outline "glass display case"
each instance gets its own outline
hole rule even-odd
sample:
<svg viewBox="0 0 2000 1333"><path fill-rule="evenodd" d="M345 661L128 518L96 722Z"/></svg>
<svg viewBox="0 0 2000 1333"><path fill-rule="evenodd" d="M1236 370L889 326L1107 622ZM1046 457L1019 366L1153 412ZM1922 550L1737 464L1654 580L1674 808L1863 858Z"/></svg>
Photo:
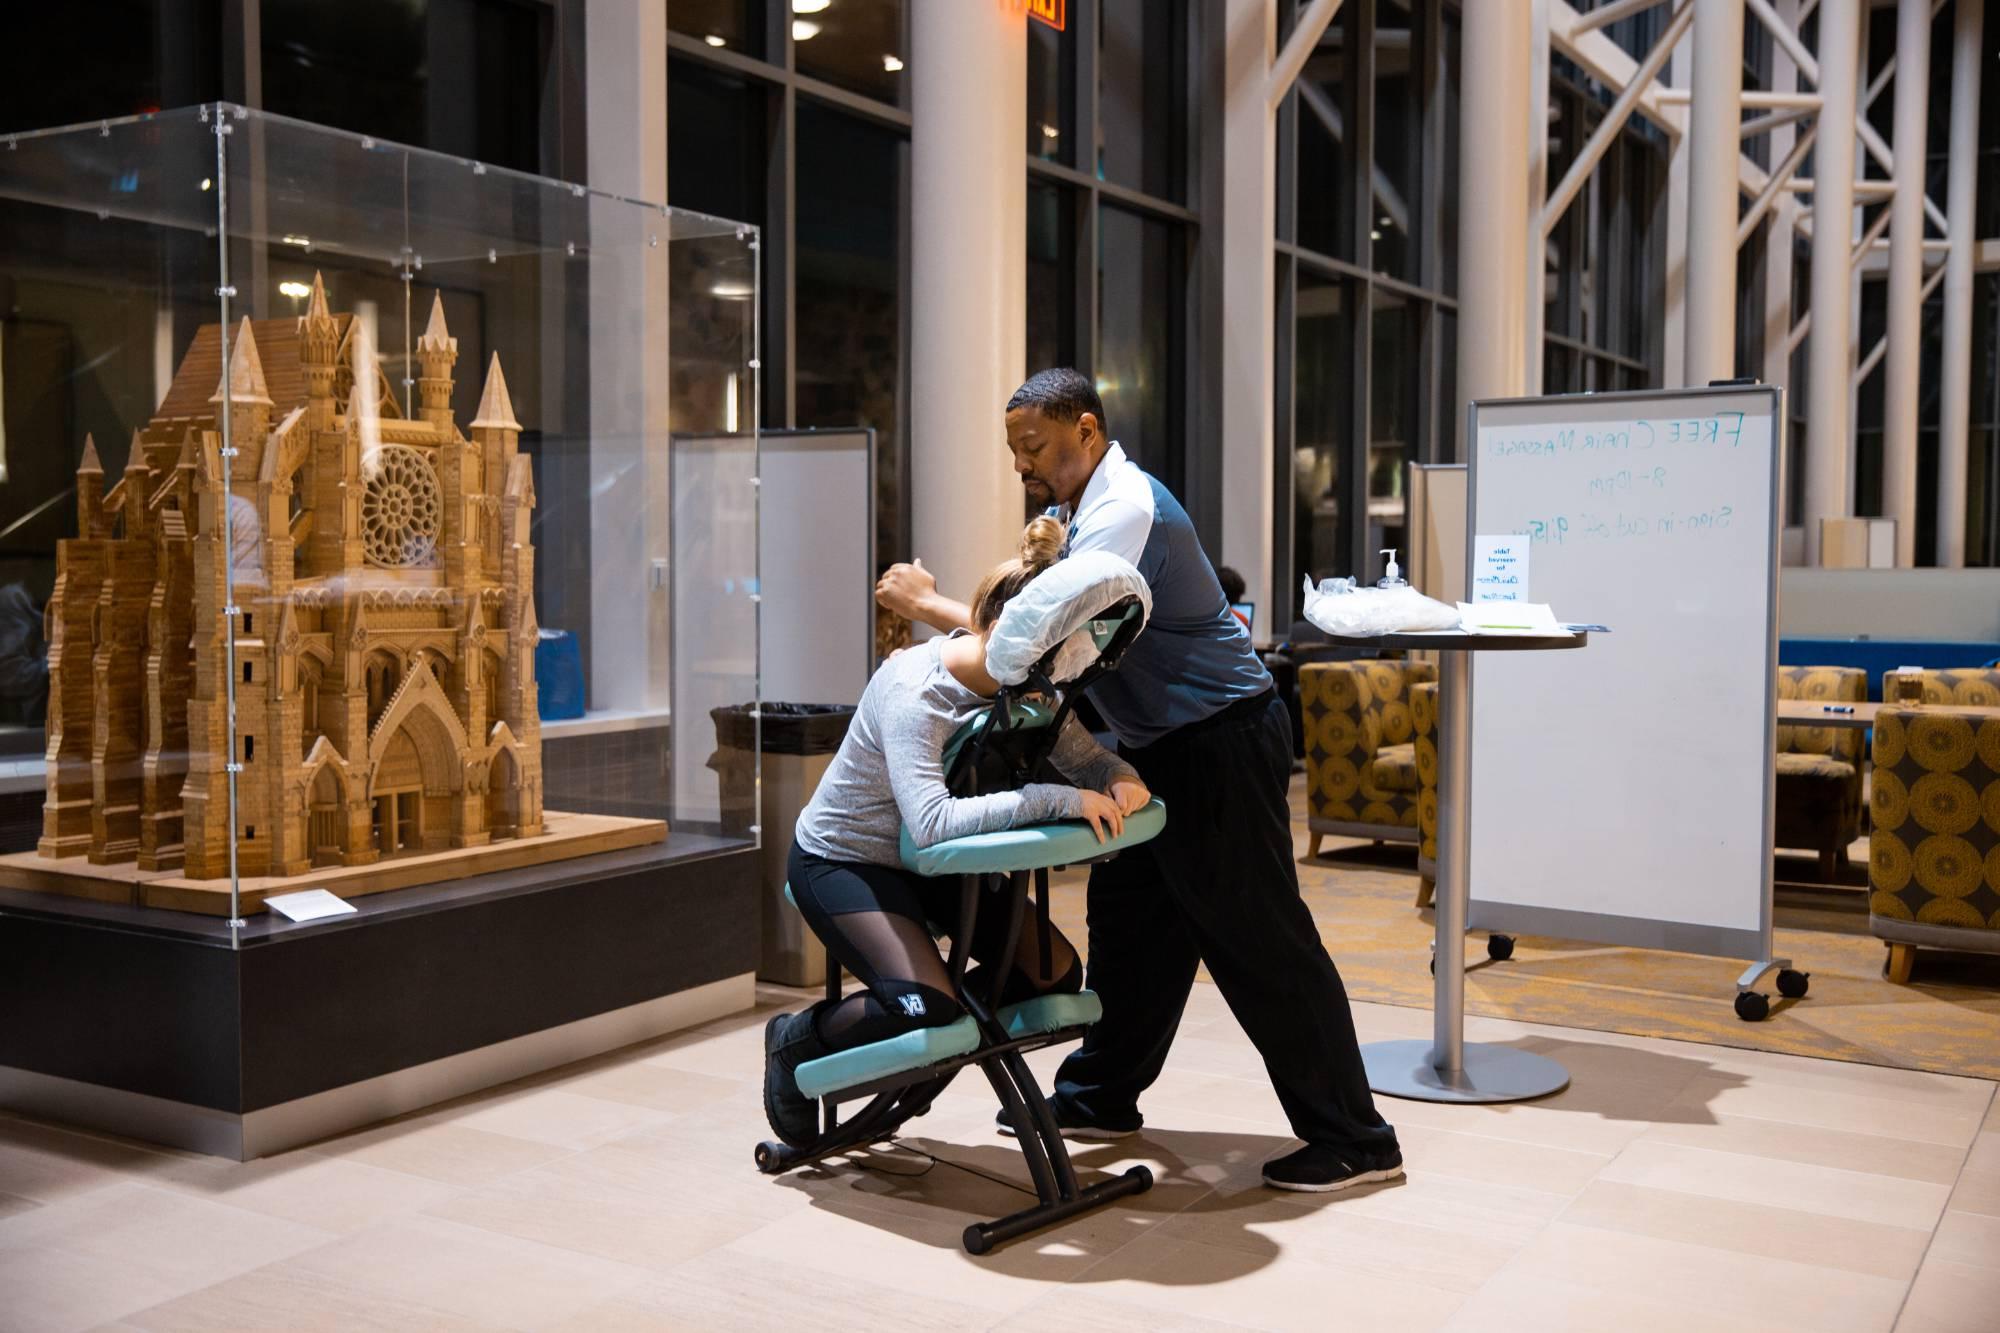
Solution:
<svg viewBox="0 0 2000 1333"><path fill-rule="evenodd" d="M0 886L96 905L203 915L242 931L268 927L269 899L320 888L348 902L644 846L702 854L755 843L757 753L716 720L757 703L756 236L754 228L225 105L0 137ZM676 492L672 439L699 434L707 464Z"/></svg>

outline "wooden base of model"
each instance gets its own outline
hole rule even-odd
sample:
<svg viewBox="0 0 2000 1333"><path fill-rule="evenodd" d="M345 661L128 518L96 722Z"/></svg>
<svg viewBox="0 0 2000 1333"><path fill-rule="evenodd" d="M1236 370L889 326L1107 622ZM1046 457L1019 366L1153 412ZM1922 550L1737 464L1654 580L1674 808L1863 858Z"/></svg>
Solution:
<svg viewBox="0 0 2000 1333"><path fill-rule="evenodd" d="M665 841L669 829L665 821L544 811L544 833L531 837L505 839L474 847L404 853L366 865L328 866L290 877L243 876L240 881L240 910L245 916L265 910L265 897L320 888L345 899L457 879L470 875L526 867ZM145 871L132 861L99 865L86 856L51 858L36 852L0 857L0 888L27 890L100 902L228 916L231 904L228 879L189 879L177 871Z"/></svg>

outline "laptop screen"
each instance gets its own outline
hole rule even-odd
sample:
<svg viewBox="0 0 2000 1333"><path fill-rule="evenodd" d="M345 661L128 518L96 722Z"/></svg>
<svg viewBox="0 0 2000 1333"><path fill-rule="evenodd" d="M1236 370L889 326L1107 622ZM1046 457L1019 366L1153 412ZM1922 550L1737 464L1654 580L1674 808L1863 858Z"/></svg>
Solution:
<svg viewBox="0 0 2000 1333"><path fill-rule="evenodd" d="M1242 623L1247 633L1251 631L1254 621L1255 603L1246 601L1231 604L1230 610Z"/></svg>

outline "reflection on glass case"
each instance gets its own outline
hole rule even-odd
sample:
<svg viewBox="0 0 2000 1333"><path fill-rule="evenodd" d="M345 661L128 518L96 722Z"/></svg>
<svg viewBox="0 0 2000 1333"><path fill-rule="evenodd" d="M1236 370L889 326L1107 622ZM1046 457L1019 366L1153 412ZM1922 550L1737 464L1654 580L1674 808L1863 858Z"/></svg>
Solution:
<svg viewBox="0 0 2000 1333"><path fill-rule="evenodd" d="M687 838L702 851L754 841L758 830L723 815L756 786L755 751L723 753L711 712L756 705L755 231L733 224L222 105L4 138L0 165L0 680L0 887L245 919L275 895L322 887L344 899ZM672 495L669 441L682 430L718 435L740 465L713 469L702 495ZM704 614L676 644L670 592L697 589Z"/></svg>

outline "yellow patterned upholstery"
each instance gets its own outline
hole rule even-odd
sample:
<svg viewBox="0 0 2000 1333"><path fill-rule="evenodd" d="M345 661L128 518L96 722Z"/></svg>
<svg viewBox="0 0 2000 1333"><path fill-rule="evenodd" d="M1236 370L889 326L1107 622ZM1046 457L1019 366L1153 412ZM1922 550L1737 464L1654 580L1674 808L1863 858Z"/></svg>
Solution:
<svg viewBox="0 0 2000 1333"><path fill-rule="evenodd" d="M1412 712L1416 733L1414 745L1419 781L1418 812L1419 843L1418 862L1420 876L1419 907L1427 905L1436 875L1440 780L1439 749L1441 720L1438 704L1438 684L1433 681L1413 684L1410 688Z"/></svg>
<svg viewBox="0 0 2000 1333"><path fill-rule="evenodd" d="M1435 680L1435 668L1427 664L1380 661L1308 663L1299 668L1299 688L1308 777L1309 824L1316 849L1319 835L1330 833L1416 842L1422 761L1417 744L1410 685Z"/></svg>
<svg viewBox="0 0 2000 1333"><path fill-rule="evenodd" d="M2000 715L1948 706L1900 707L1890 704L1880 711L1874 728L1870 886L1871 931L1906 952L1900 963L1892 957L1892 977L1908 979L1907 950L1916 945L2000 953ZM1960 677L1968 673L1925 673Z"/></svg>
<svg viewBox="0 0 2000 1333"><path fill-rule="evenodd" d="M1776 734L1776 823L1774 841L1777 847L1811 849L1820 855L1823 873L1831 875L1848 845L1860 835L1862 806L1861 751L1863 732L1856 728L1778 726ZM1867 697L1867 675L1863 670L1837 667L1779 667L1777 679L1777 698L1863 703Z"/></svg>
<svg viewBox="0 0 2000 1333"><path fill-rule="evenodd" d="M1925 670L1919 673L1922 680L1922 703L1927 704L1956 704L1974 707L2000 707L2000 670L1970 668L1943 670ZM1885 703L1896 703L1899 684L1906 673L1891 671L1885 673L1882 697Z"/></svg>

